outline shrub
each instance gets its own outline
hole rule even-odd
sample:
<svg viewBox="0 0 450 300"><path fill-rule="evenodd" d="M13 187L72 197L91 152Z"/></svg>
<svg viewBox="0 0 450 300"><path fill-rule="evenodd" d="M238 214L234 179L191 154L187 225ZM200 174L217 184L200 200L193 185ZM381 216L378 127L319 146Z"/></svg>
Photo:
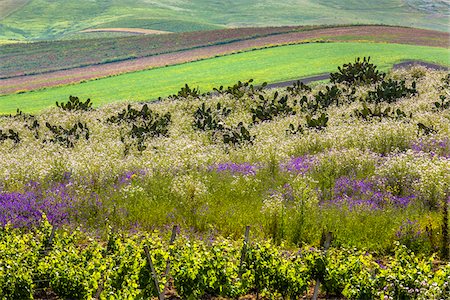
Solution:
<svg viewBox="0 0 450 300"><path fill-rule="evenodd" d="M327 86L325 92L321 91L317 94L314 97L317 104L320 108L326 109L333 104L339 105L339 98L342 93L342 92L335 84L331 87Z"/></svg>
<svg viewBox="0 0 450 300"><path fill-rule="evenodd" d="M253 140L254 140L255 136L252 136L248 130L243 124L241 121L236 127L226 127L221 131L223 143L232 145L236 147L240 146L246 143L252 144Z"/></svg>
<svg viewBox="0 0 450 300"><path fill-rule="evenodd" d="M428 126L422 123L418 123L417 125L418 127L418 131L417 135L420 135L420 133L424 133L422 134L427 135L433 134L438 132L437 131L432 125L430 126Z"/></svg>
<svg viewBox="0 0 450 300"><path fill-rule="evenodd" d="M227 117L231 113L231 109L226 107L222 107L222 103L218 103L214 112L211 108L206 108L205 103L201 103L203 104L195 111L193 125L194 129L205 131L210 130L219 130L223 129L222 118Z"/></svg>
<svg viewBox="0 0 450 300"><path fill-rule="evenodd" d="M290 115L295 114L293 107L288 104L288 96L286 95L278 99L279 93L275 92L273 99L266 99L263 95L259 95L260 102L256 107L251 109L253 123L255 123L273 120L276 117L280 115Z"/></svg>
<svg viewBox="0 0 450 300"><path fill-rule="evenodd" d="M318 117L313 117L309 115L306 116L306 125L309 129L310 128L321 130L328 126L327 125L329 118L325 113L323 113Z"/></svg>
<svg viewBox="0 0 450 300"><path fill-rule="evenodd" d="M294 82L292 86L286 88L287 92L288 92L293 96L297 96L302 94L303 93L312 91L311 87L298 80L299 81Z"/></svg>
<svg viewBox="0 0 450 300"><path fill-rule="evenodd" d="M149 109L147 104L144 104L140 110L134 108L129 104L126 109L124 109L116 115L107 118L106 122L116 124L124 124L130 129L125 134L121 131L121 141L125 146L124 152L125 156L129 154L131 147L135 146L140 153L146 149L145 142L148 137L168 136L168 128L171 123L171 115L169 112L163 115L156 113Z"/></svg>
<svg viewBox="0 0 450 300"><path fill-rule="evenodd" d="M48 142L60 144L62 146L68 148L73 148L76 142L83 136L88 141L90 136L89 129L86 124L79 122L68 128L67 129L61 126L52 125L46 121L46 126L50 131L52 133L52 137L49 139L44 139L44 143Z"/></svg>
<svg viewBox="0 0 450 300"><path fill-rule="evenodd" d="M137 125L133 123L130 133L131 138L135 140L135 142L138 151L142 152L146 149L145 142L147 137L168 136L168 127L171 122L171 113L167 113L161 117L159 114L155 114L154 118L145 121Z"/></svg>
<svg viewBox="0 0 450 300"><path fill-rule="evenodd" d="M180 89L180 91L176 92L178 93L171 96L170 97L170 98L175 99L200 98L201 95L202 97L202 94L200 94L200 90L198 87L196 88L191 89L188 85L189 84L185 84L185 86Z"/></svg>
<svg viewBox="0 0 450 300"><path fill-rule="evenodd" d="M446 102L447 97L443 95L440 95L440 102L436 101L435 103L434 101L434 107L433 109L437 111L443 111L450 108L450 99L447 101Z"/></svg>
<svg viewBox="0 0 450 300"><path fill-rule="evenodd" d="M14 142L14 144L18 144L20 141L19 133L11 129L4 133L0 128L0 143L9 139L10 140Z"/></svg>
<svg viewBox="0 0 450 300"><path fill-rule="evenodd" d="M92 109L92 104L90 99L88 99L84 102L80 101L78 97L73 96L69 96L69 101L64 103L63 101L60 105L57 101L56 106L66 111L87 111Z"/></svg>
<svg viewBox="0 0 450 300"><path fill-rule="evenodd" d="M252 97L256 94L260 92L266 87L267 83L268 82L264 82L260 87L254 87L253 83L253 79L251 79L245 82L238 81L237 83L232 86L228 86L225 90L223 86L222 85L221 87L212 89L216 92L221 95L225 95L227 94L232 96L236 99L240 99L247 95Z"/></svg>
<svg viewBox="0 0 450 300"><path fill-rule="evenodd" d="M376 87L376 89L368 92L366 100L371 103L383 103L381 102L394 103L399 99L405 97L410 97L414 95L417 95L416 84L417 83L413 82L410 88L407 87L404 80L400 81L389 79L388 81L384 81Z"/></svg>
<svg viewBox="0 0 450 300"><path fill-rule="evenodd" d="M334 104L338 105L340 104L339 99L343 92L335 85L331 86L332 87L326 86L325 91L320 91L314 95L314 99L310 100L305 96L298 102L300 106L302 111L305 112L315 113L318 111L325 110L329 107Z"/></svg>
<svg viewBox="0 0 450 300"><path fill-rule="evenodd" d="M345 64L341 67L338 67L339 72L334 73L330 73L330 81L333 83L344 83L348 85L363 85L376 83L383 80L386 74L377 70L377 66L371 63L370 62L370 57L366 58L365 56L362 61L359 57L352 63Z"/></svg>
<svg viewBox="0 0 450 300"><path fill-rule="evenodd" d="M367 121L372 119L377 118L381 121L381 119L385 118L396 119L396 120L408 117L412 119L412 113L408 115L403 111L399 109L400 108L395 109L389 106L384 109L380 106L376 104L372 107L368 107L367 103L362 103L362 109L354 109L354 116L361 118Z"/></svg>

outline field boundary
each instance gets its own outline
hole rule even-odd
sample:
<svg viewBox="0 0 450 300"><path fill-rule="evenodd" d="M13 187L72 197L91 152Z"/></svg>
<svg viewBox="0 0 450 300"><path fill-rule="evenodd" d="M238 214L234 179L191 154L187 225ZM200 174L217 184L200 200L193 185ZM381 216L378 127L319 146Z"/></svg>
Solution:
<svg viewBox="0 0 450 300"><path fill-rule="evenodd" d="M219 44L195 47L189 50L182 50L151 56L93 65L49 72L40 74L30 75L24 75L15 77L0 79L0 95L3 95L71 84L76 84L82 82L115 76L123 74L152 69L183 64L223 56L263 49L283 46L316 42L335 42L332 40L325 40L318 38L312 39L315 33L310 31L304 31L276 34L277 42L272 42L273 35L264 37L253 38L240 41L229 41ZM348 34L349 31L353 31L355 27L333 27L321 30L334 31L338 30L340 34ZM365 28L376 29L373 25ZM394 44L408 44L399 42Z"/></svg>
<svg viewBox="0 0 450 300"><path fill-rule="evenodd" d="M125 33L144 34L151 34L149 35L156 34L169 34L173 32L148 29L140 28L93 28L89 29L86 29L78 32L82 33L86 33L105 32L114 32Z"/></svg>
<svg viewBox="0 0 450 300"><path fill-rule="evenodd" d="M167 51L163 51L148 55L111 58L95 63L80 64L64 68L58 68L35 72L25 72L24 74L12 75L0 75L0 80L18 78L25 76L29 76L52 73L60 71L68 71L76 69L86 68L100 66L108 66L112 64L117 64L131 62L138 60L143 60L162 55L173 54L219 46L240 46L236 44L248 42L250 45L244 46L234 50L225 52L231 54L237 51L252 49L258 49L270 46L276 46L301 43L307 41L316 40L326 41L328 40L333 41L332 37L325 34L336 34L336 36L342 36L361 33L359 29L374 30L371 34L375 36L380 30L401 31L415 31L415 35L419 35L419 33L446 35L446 41L438 42L439 40L433 37L433 43L429 44L422 40L415 40L410 37L411 33L403 33L399 41L390 41L390 43L407 44L448 48L450 45L448 42L450 35L446 33L424 29L396 26L374 24L362 25L342 25L336 26L328 25L307 27L303 26L280 27L280 31L268 33L260 33L243 38L234 38L196 46ZM366 41L364 40L348 40L351 42ZM119 73L133 72L137 70L125 71ZM150 67L143 67L138 70L148 69ZM387 42L380 40L376 40L373 42ZM270 38L276 38L279 40L274 40ZM288 30L283 31L284 27ZM341 42L346 42L339 40L335 40Z"/></svg>

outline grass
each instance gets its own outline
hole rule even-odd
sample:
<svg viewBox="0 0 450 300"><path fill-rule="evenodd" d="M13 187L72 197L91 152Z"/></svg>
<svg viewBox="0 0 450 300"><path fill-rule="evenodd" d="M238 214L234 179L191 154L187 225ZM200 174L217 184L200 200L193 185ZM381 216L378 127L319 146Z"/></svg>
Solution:
<svg viewBox="0 0 450 300"><path fill-rule="evenodd" d="M54 105L55 101L65 101L71 95L76 95L83 99L91 98L96 106L116 101L130 100L135 101L147 101L175 93L186 83L194 87L199 87L203 91L207 91L217 86L232 84L239 80L255 79L255 83L270 82L277 82L330 72L335 70L336 66L352 60L359 56L371 56L374 62L384 70L389 69L394 63L406 60L423 60L444 65L450 65L449 57L450 53L449 49L418 46L391 44L361 43L318 43L312 44L291 45L258 50L179 65L126 74L87 82L79 84L52 88L19 94L8 95L0 97L0 113L12 113L18 108L28 112L35 112Z"/></svg>
<svg viewBox="0 0 450 300"><path fill-rule="evenodd" d="M244 26L290 25L313 24L372 23L408 26L448 31L448 15L442 12L448 11L450 5L445 2L440 2L432 6L424 0L419 0L408 6L402 0L388 1L355 1L351 0L337 1L288 0L281 3L267 0L257 1L253 0L220 2L203 0L167 2L160 0L151 2L142 0L135 1L127 0L94 1L84 0L76 1L62 0L56 1L46 0L33 0L1 21L0 38L13 39L57 39L69 34L88 28L109 27L140 27L151 29L169 31L189 31Z"/></svg>

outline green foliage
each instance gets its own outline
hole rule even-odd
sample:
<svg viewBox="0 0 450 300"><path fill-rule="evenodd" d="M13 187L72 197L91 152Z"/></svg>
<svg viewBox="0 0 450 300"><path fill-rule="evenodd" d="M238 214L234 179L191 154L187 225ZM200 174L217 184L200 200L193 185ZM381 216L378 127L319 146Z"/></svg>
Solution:
<svg viewBox="0 0 450 300"><path fill-rule="evenodd" d="M448 263L435 264L435 256L421 258L397 242L393 250L393 256L376 257L370 253L353 249L334 248L324 251L306 246L298 251L286 251L270 242L255 242L249 243L241 265L242 243L219 237L212 241L190 240L181 234L173 245L168 246L158 234L137 234L109 233L108 243L100 243L78 230L71 233L66 229L59 229L55 233L51 247L44 254L51 229L45 220L41 227L27 233L7 226L0 231L0 298L5 299L33 299L39 291L47 290L59 298L74 299L90 299L98 294L102 300L113 297L128 298L148 298L156 296L151 273L143 248L147 244L157 274L163 274L168 258L171 266L169 276L174 288L183 299L198 299L206 296L234 298L255 293L264 297L280 297L294 299L302 297L315 280L320 280L323 292L353 299L369 299L387 296L396 299L423 299L448 298L450 294L448 283L450 268ZM167 281L159 275L161 288Z"/></svg>
<svg viewBox="0 0 450 300"><path fill-rule="evenodd" d="M370 57L364 57L362 61L359 56L354 63L350 63L344 64L342 67L338 67L339 72L334 73L330 73L330 81L333 83L343 83L349 85L364 85L377 83L383 80L386 75L384 72L380 72L374 64L370 63Z"/></svg>
<svg viewBox="0 0 450 300"><path fill-rule="evenodd" d="M317 104L319 108L326 109L330 106L334 104L337 106L340 104L339 101L339 97L342 95L342 91L336 85L330 86L332 87L326 86L325 92L321 91L319 91L319 93L314 96L316 103Z"/></svg>
<svg viewBox="0 0 450 300"><path fill-rule="evenodd" d="M71 127L65 128L60 125L52 125L48 122L46 122L46 126L49 130L52 135L49 139L44 139L44 143L48 142L55 143L67 148L74 148L75 143L81 138L83 138L88 141L90 137L90 131L86 124L80 122L76 123Z"/></svg>
<svg viewBox="0 0 450 300"><path fill-rule="evenodd" d="M299 102L302 111L311 113L315 113L319 111L323 111L329 108L330 106L335 105L337 106L341 104L339 100L343 93L341 89L340 90L338 86L334 85L330 87L327 85L325 91L320 91L315 95L313 100L307 99L309 97L303 96Z"/></svg>
<svg viewBox="0 0 450 300"><path fill-rule="evenodd" d="M219 102L216 107L216 110L214 111L210 108L206 108L205 102L195 111L193 125L194 129L205 131L212 130L219 130L223 129L223 118L227 117L231 113L231 109L224 106Z"/></svg>
<svg viewBox="0 0 450 300"><path fill-rule="evenodd" d="M64 103L63 101L60 105L57 100L56 105L56 106L66 111L87 111L92 109L92 103L90 99L88 99L84 102L80 101L78 97L73 96L69 96L69 101Z"/></svg>
<svg viewBox="0 0 450 300"><path fill-rule="evenodd" d="M147 104L144 104L140 110L136 109L129 105L116 115L107 118L106 122L125 126L127 128L126 132L121 132L121 140L125 147L124 152L125 156L129 154L131 147L135 146L140 153L148 147L144 144L148 138L163 136L168 136L169 126L171 123L171 114L168 112L163 115L156 113L149 109Z"/></svg>
<svg viewBox="0 0 450 300"><path fill-rule="evenodd" d="M294 135L299 134L303 134L304 132L304 130L301 124L300 124L296 127L291 123L290 122L289 127L286 131L287 134L291 134Z"/></svg>
<svg viewBox="0 0 450 300"><path fill-rule="evenodd" d="M354 116L361 118L367 121L374 119L379 119L380 121L384 118L388 118L398 120L398 119L407 118L407 117L412 118L412 113L408 114L403 111L399 109L400 108L395 109L389 106L382 108L379 104L374 104L371 108L364 101L361 109L354 109Z"/></svg>
<svg viewBox="0 0 450 300"><path fill-rule="evenodd" d="M12 118L25 120L25 121L30 119L34 119L36 117L33 115L24 113L19 109L17 109L15 115L10 114L9 117Z"/></svg>
<svg viewBox="0 0 450 300"><path fill-rule="evenodd" d="M130 133L131 138L135 140L137 148L137 150L141 152L145 150L146 148L145 142L148 137L164 136L168 136L168 127L171 122L171 117L170 113L166 113L166 114L160 117L159 114L155 114L154 119L147 120L138 125L132 123L132 127Z"/></svg>
<svg viewBox="0 0 450 300"><path fill-rule="evenodd" d="M420 135L420 133L423 133L425 135L430 135L436 133L437 133L437 131L434 127L433 125L429 126L426 125L422 123L419 123L417 124L418 130L417 134Z"/></svg>
<svg viewBox="0 0 450 300"><path fill-rule="evenodd" d="M218 88L214 88L212 89L220 95L230 95L237 100L242 98L247 95L248 96L252 97L263 90L267 84L267 82L265 82L259 87L254 87L253 83L254 79L250 79L250 80L243 82L239 81L235 84L232 86L228 86L225 90L223 86L221 86Z"/></svg>
<svg viewBox="0 0 450 300"><path fill-rule="evenodd" d="M450 99L447 101L446 102L447 97L443 95L440 95L440 102L434 102L434 107L433 109L438 111L442 111L450 108Z"/></svg>
<svg viewBox="0 0 450 300"><path fill-rule="evenodd" d="M291 96L296 96L309 92L311 92L312 89L309 86L298 80L299 81L294 82L293 86L290 86L286 88L287 92L289 92Z"/></svg>
<svg viewBox="0 0 450 300"><path fill-rule="evenodd" d="M10 129L6 132L2 132L4 131L0 129L0 143L1 143L9 139L10 140L16 144L20 143L20 140L19 133L11 129Z"/></svg>
<svg viewBox="0 0 450 300"><path fill-rule="evenodd" d="M39 131L40 125L39 121L36 119L31 119L32 123L31 124L27 122L24 126L24 127L32 132L35 138L35 139L39 139L40 135Z"/></svg>
<svg viewBox="0 0 450 300"><path fill-rule="evenodd" d="M273 99L266 98L262 95L259 95L259 102L257 106L251 109L253 123L263 122L266 121L270 121L274 118L278 116L284 116L291 115L295 114L294 107L289 105L288 100L288 95L283 96L278 99L279 93L275 92Z"/></svg>
<svg viewBox="0 0 450 300"><path fill-rule="evenodd" d="M184 84L186 85L180 89L177 93L169 97L171 98L174 99L186 99L190 98L197 99L203 94L200 94L200 90L198 87L196 88L191 89L188 84Z"/></svg>
<svg viewBox="0 0 450 300"><path fill-rule="evenodd" d="M152 119L152 111L149 109L147 104L144 104L141 109L142 110L138 110L134 108L129 104L126 109L124 109L116 115L110 116L112 117L107 118L106 122L116 124L127 123L131 123L138 122L144 120L148 120Z"/></svg>
<svg viewBox="0 0 450 300"><path fill-rule="evenodd" d="M239 122L237 126L231 127L225 127L221 130L214 133L214 135L221 135L222 140L224 144L233 145L231 146L238 147L245 144L251 144L255 138L255 136L251 135L248 129L244 126L243 122Z"/></svg>
<svg viewBox="0 0 450 300"><path fill-rule="evenodd" d="M405 97L410 97L417 94L416 86L416 82L413 82L410 88L407 87L404 80L400 81L392 80L394 79L390 79L386 81L382 81L374 90L369 91L365 101L372 103L383 103L381 102L394 103L399 99Z"/></svg>
<svg viewBox="0 0 450 300"><path fill-rule="evenodd" d="M323 113L318 117L312 117L311 115L307 115L306 118L306 127L313 129L321 130L327 127L328 122L329 118L325 113Z"/></svg>

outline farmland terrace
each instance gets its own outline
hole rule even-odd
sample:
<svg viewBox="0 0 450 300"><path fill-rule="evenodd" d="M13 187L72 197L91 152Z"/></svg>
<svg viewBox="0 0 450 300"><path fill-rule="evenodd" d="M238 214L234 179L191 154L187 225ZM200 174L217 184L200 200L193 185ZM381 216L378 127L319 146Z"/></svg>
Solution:
<svg viewBox="0 0 450 300"><path fill-rule="evenodd" d="M34 90L46 87L75 83L82 81L164 66L178 64L226 54L277 45L301 43L316 41L364 41L420 45L445 48L449 46L449 33L403 27L381 26L350 26L328 27L306 26L308 27L278 27L230 29L199 32L136 36L110 39L94 39L78 41L41 42L29 44L16 44L0 46L0 94L7 94L27 90Z"/></svg>

